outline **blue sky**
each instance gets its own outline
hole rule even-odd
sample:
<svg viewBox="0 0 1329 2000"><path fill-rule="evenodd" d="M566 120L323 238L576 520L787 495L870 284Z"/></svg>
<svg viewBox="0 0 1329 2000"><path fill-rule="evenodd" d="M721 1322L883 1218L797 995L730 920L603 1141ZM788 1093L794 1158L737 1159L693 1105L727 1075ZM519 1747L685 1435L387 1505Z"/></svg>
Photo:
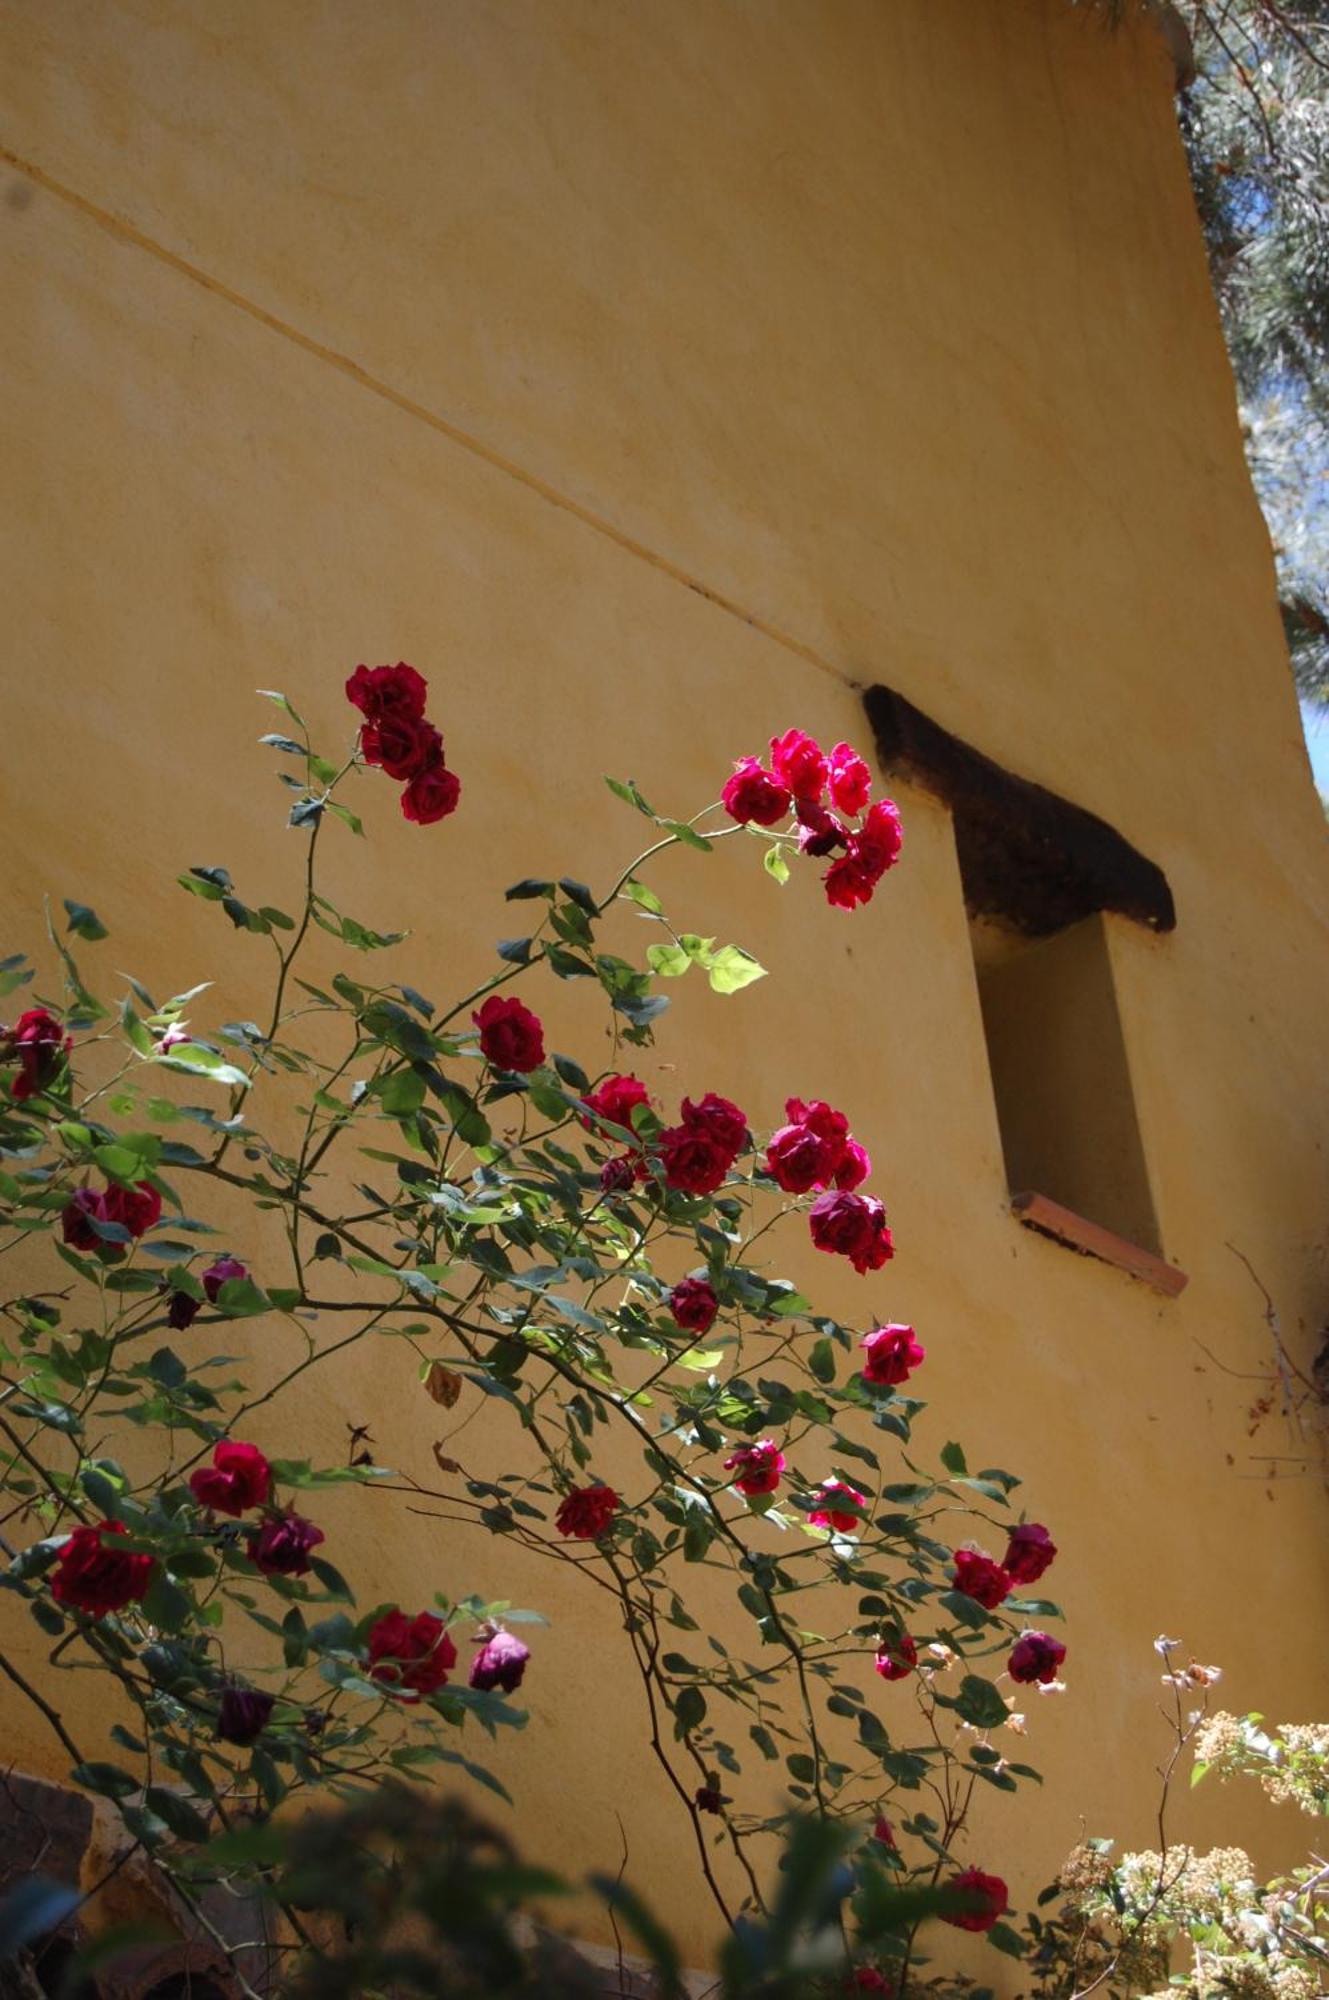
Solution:
<svg viewBox="0 0 1329 2000"><path fill-rule="evenodd" d="M1317 787L1324 794L1329 795L1329 708L1302 702L1301 709L1304 731Z"/></svg>

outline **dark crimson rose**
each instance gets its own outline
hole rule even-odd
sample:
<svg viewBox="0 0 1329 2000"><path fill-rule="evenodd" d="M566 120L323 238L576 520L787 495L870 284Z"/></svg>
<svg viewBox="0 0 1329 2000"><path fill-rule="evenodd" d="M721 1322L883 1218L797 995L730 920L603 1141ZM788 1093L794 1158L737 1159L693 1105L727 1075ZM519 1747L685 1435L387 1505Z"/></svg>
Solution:
<svg viewBox="0 0 1329 2000"><path fill-rule="evenodd" d="M1046 1527L1035 1523L1022 1523L1011 1530L1003 1565L1013 1582L1022 1585L1037 1582L1051 1565L1057 1554L1057 1549Z"/></svg>
<svg viewBox="0 0 1329 2000"><path fill-rule="evenodd" d="M799 825L798 845L800 853L813 858L821 858L847 845L848 837L846 830L838 819L821 805L800 800L794 805Z"/></svg>
<svg viewBox="0 0 1329 2000"><path fill-rule="evenodd" d="M846 1256L860 1275L880 1268L893 1256L894 1246L882 1203L875 1197L838 1190L821 1195L809 1212L812 1241L820 1251Z"/></svg>
<svg viewBox="0 0 1329 2000"><path fill-rule="evenodd" d="M72 1046L72 1040L63 1034L61 1025L46 1009L38 1008L23 1012L12 1030L0 1030L0 1036L5 1046L0 1047L0 1060L18 1060L19 1070L10 1087L12 1099L24 1101L45 1088L55 1077L62 1061Z"/></svg>
<svg viewBox="0 0 1329 2000"><path fill-rule="evenodd" d="M891 1994L894 1990L892 1981L878 1969L870 1966L859 1966L854 1969L846 1984L846 1992L870 1992Z"/></svg>
<svg viewBox="0 0 1329 2000"><path fill-rule="evenodd" d="M263 1505L268 1500L271 1487L271 1471L267 1460L255 1445L224 1439L214 1447L212 1466L196 1469L189 1478L190 1489L198 1502L236 1519L249 1508Z"/></svg>
<svg viewBox="0 0 1329 2000"><path fill-rule="evenodd" d="M839 1190L850 1191L858 1187L872 1173L872 1157L859 1142L851 1139L846 1142L845 1150L834 1176L834 1184Z"/></svg>
<svg viewBox="0 0 1329 2000"><path fill-rule="evenodd" d="M668 1186L682 1192L702 1196L712 1193L722 1185L735 1156L702 1127L681 1123L661 1133L658 1143L664 1176Z"/></svg>
<svg viewBox="0 0 1329 2000"><path fill-rule="evenodd" d="M1023 1634L1014 1645L1008 1661L1008 1670L1013 1680L1023 1683L1038 1683L1048 1684L1055 1680L1066 1653L1066 1646L1050 1635L1035 1630Z"/></svg>
<svg viewBox="0 0 1329 2000"><path fill-rule="evenodd" d="M861 1512L849 1511L850 1507L861 1508L866 1505L866 1496L841 1481L823 1481L816 1497L822 1503L807 1516L811 1524L845 1534L858 1531L865 1523Z"/></svg>
<svg viewBox="0 0 1329 2000"><path fill-rule="evenodd" d="M222 1285L228 1281L249 1277L248 1268L240 1261L228 1255L218 1260L203 1273L201 1281L208 1300L213 1303L217 1303Z"/></svg>
<svg viewBox="0 0 1329 2000"><path fill-rule="evenodd" d="M694 1793L694 1802L699 1810L712 1814L721 1814L724 1802L724 1795L713 1786L701 1786Z"/></svg>
<svg viewBox="0 0 1329 2000"><path fill-rule="evenodd" d="M872 1384L895 1387L904 1383L925 1358L926 1351L917 1340L911 1326L894 1323L870 1331L860 1343L868 1356L863 1371L864 1380Z"/></svg>
<svg viewBox="0 0 1329 2000"><path fill-rule="evenodd" d="M671 1290L668 1303L674 1321L680 1328L703 1335L715 1321L719 1308L719 1302L711 1285L704 1279L689 1278L682 1281Z"/></svg>
<svg viewBox="0 0 1329 2000"><path fill-rule="evenodd" d="M875 1671L886 1681L892 1682L904 1679L915 1669L917 1662L916 1644L911 1636L901 1631L893 1634L881 1643L874 1662Z"/></svg>
<svg viewBox="0 0 1329 2000"><path fill-rule="evenodd" d="M749 757L738 761L722 792L722 804L729 815L742 825L751 822L767 827L777 824L789 814L791 801L789 791L755 759Z"/></svg>
<svg viewBox="0 0 1329 2000"><path fill-rule="evenodd" d="M781 738L772 738L770 743L771 767L776 777L798 801L819 803L826 784L828 767L826 756L813 738L805 732L791 728Z"/></svg>
<svg viewBox="0 0 1329 2000"><path fill-rule="evenodd" d="M732 1455L724 1461L724 1469L736 1472L734 1484L739 1491L750 1497L775 1493L787 1461L771 1439L761 1439L751 1444L737 1447Z"/></svg>
<svg viewBox="0 0 1329 2000"><path fill-rule="evenodd" d="M786 1124L774 1133L767 1149L766 1162L768 1170L781 1188L786 1192L801 1194L825 1183L826 1143L803 1124Z"/></svg>
<svg viewBox="0 0 1329 2000"><path fill-rule="evenodd" d="M379 724L390 718L417 719L423 717L427 693L427 681L413 668L404 662L394 666L384 665L371 668L360 664L345 685L347 699L362 712L370 723Z"/></svg>
<svg viewBox="0 0 1329 2000"><path fill-rule="evenodd" d="M736 1105L713 1092L707 1092L698 1103L684 1097L681 1108L681 1118L684 1125L703 1131L735 1158L747 1142L748 1130L746 1115Z"/></svg>
<svg viewBox="0 0 1329 2000"><path fill-rule="evenodd" d="M216 1732L220 1739L242 1747L253 1743L262 1733L271 1715L275 1698L272 1694L245 1687L227 1687L221 1693Z"/></svg>
<svg viewBox="0 0 1329 2000"><path fill-rule="evenodd" d="M417 824L431 824L453 814L459 802L461 786L456 774L446 766L440 757L437 761L430 763L405 785L400 797L401 812L407 820Z"/></svg>
<svg viewBox="0 0 1329 2000"><path fill-rule="evenodd" d="M829 756L829 781L832 800L840 811L850 816L857 816L867 806L870 795L871 777L868 765L849 744L842 742L833 747Z"/></svg>
<svg viewBox="0 0 1329 2000"><path fill-rule="evenodd" d="M87 1186L77 1190L63 1211L61 1218L63 1241L77 1250L95 1253L107 1252L113 1256L123 1254L121 1246L104 1242L97 1234L90 1221L90 1216L102 1220L101 1197Z"/></svg>
<svg viewBox="0 0 1329 2000"><path fill-rule="evenodd" d="M896 1849L897 1845L892 1824L883 1816L879 1815L874 1826L872 1838L880 1844L891 1849Z"/></svg>
<svg viewBox="0 0 1329 2000"><path fill-rule="evenodd" d="M294 1511L268 1517L259 1528L250 1530L247 1540L247 1554L259 1569L268 1575L303 1576L309 1572L311 1551L326 1540L325 1532Z"/></svg>
<svg viewBox="0 0 1329 2000"><path fill-rule="evenodd" d="M161 1196L148 1182L140 1181L130 1188L114 1185L109 1186L101 1196L101 1218L108 1222L122 1224L133 1238L138 1239L160 1219L162 1208Z"/></svg>
<svg viewBox="0 0 1329 2000"><path fill-rule="evenodd" d="M186 1330L192 1323L201 1309L200 1302L181 1289L171 1289L167 1316L170 1327L175 1330Z"/></svg>
<svg viewBox="0 0 1329 2000"><path fill-rule="evenodd" d="M397 781L408 781L416 778L429 769L444 764L443 740L438 730L424 718L390 717L378 723L363 725L360 734L361 749L367 763L382 768L387 776Z"/></svg>
<svg viewBox="0 0 1329 2000"><path fill-rule="evenodd" d="M1008 1898L1007 1886L1003 1880L974 1868L970 1868L954 1876L947 1886L961 1897L968 1906L945 1916L944 1920L956 1927L973 1932L989 1932L1005 1911Z"/></svg>
<svg viewBox="0 0 1329 2000"><path fill-rule="evenodd" d="M583 1101L600 1118L633 1133L632 1112L635 1106L649 1104L649 1095L645 1085L634 1076L614 1074L607 1077ZM581 1122L588 1129L593 1129L592 1120L582 1115Z"/></svg>
<svg viewBox="0 0 1329 2000"><path fill-rule="evenodd" d="M564 1537L595 1541L605 1534L620 1503L620 1498L612 1488L602 1484L594 1484L586 1488L576 1489L565 1496L558 1508L555 1519L558 1530Z"/></svg>
<svg viewBox="0 0 1329 2000"><path fill-rule="evenodd" d="M527 1073L539 1067L545 1059L542 1023L520 1000L491 995L472 1017L479 1032L482 1053L495 1068L518 1073Z"/></svg>
<svg viewBox="0 0 1329 2000"><path fill-rule="evenodd" d="M380 1618L370 1630L367 1643L372 1678L410 1691L413 1700L432 1693L447 1682L449 1670L456 1664L457 1651L445 1628L443 1619L424 1610L411 1619L398 1608Z"/></svg>
<svg viewBox="0 0 1329 2000"><path fill-rule="evenodd" d="M52 1595L60 1602L98 1619L145 1597L157 1566L151 1554L127 1552L115 1545L129 1531L116 1520L76 1528L62 1546L51 1584Z"/></svg>
<svg viewBox="0 0 1329 2000"><path fill-rule="evenodd" d="M530 1655L528 1648L506 1630L498 1629L484 1643L474 1658L469 1675L469 1686L485 1692L499 1689L507 1693L514 1692L521 1684Z"/></svg>
<svg viewBox="0 0 1329 2000"><path fill-rule="evenodd" d="M963 1549L954 1552L955 1567L951 1585L989 1610L997 1609L1010 1593L1012 1581L1005 1569L982 1553Z"/></svg>
<svg viewBox="0 0 1329 2000"><path fill-rule="evenodd" d="M608 1159L601 1168L599 1177L601 1190L606 1194L630 1190L637 1177L637 1163L631 1156L623 1155Z"/></svg>

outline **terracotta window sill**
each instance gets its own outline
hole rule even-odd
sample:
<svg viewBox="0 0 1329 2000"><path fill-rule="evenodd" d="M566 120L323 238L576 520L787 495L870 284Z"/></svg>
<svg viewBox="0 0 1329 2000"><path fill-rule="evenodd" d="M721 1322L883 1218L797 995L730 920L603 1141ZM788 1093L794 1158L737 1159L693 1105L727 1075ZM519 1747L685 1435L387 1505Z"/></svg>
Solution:
<svg viewBox="0 0 1329 2000"><path fill-rule="evenodd" d="M1020 1192L1011 1196L1011 1209L1021 1223L1080 1252L1117 1266L1170 1298L1177 1296L1189 1282L1186 1274L1154 1254L1036 1192Z"/></svg>

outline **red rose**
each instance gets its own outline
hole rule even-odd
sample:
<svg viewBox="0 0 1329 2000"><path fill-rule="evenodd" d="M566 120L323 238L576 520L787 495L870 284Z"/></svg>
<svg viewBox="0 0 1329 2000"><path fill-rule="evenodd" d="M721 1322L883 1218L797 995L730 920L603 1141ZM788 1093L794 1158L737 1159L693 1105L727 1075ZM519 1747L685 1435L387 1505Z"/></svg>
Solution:
<svg viewBox="0 0 1329 2000"><path fill-rule="evenodd" d="M257 1529L251 1529L247 1538L247 1554L264 1575L303 1576L309 1572L311 1551L326 1540L325 1532L294 1511L271 1516Z"/></svg>
<svg viewBox="0 0 1329 2000"><path fill-rule="evenodd" d="M167 1316L170 1327L175 1330L186 1330L193 1322L201 1308L199 1301L182 1289L171 1289Z"/></svg>
<svg viewBox="0 0 1329 2000"><path fill-rule="evenodd" d="M101 1197L101 1219L124 1226L133 1238L138 1239L160 1219L162 1208L161 1196L149 1183L141 1181L129 1189L116 1184L108 1187Z"/></svg>
<svg viewBox="0 0 1329 2000"><path fill-rule="evenodd" d="M1046 1527L1035 1523L1023 1523L1011 1529L1003 1566L1014 1583L1031 1584L1039 1580L1055 1559L1057 1550Z"/></svg>
<svg viewBox="0 0 1329 2000"><path fill-rule="evenodd" d="M710 1283L703 1279L688 1278L682 1281L671 1290L668 1303L675 1322L679 1327L697 1334L704 1334L714 1322L719 1309L719 1303L715 1292Z"/></svg>
<svg viewBox="0 0 1329 2000"><path fill-rule="evenodd" d="M604 1079L583 1101L599 1118L624 1129L630 1133L634 1131L631 1113L636 1106L650 1104L647 1087L634 1076L614 1074ZM589 1130L594 1129L592 1121L583 1115L580 1122Z"/></svg>
<svg viewBox="0 0 1329 2000"><path fill-rule="evenodd" d="M864 1525L862 1513L848 1511L845 1502L859 1509L866 1505L866 1496L844 1483L832 1480L823 1482L816 1496L822 1504L808 1514L811 1525L831 1529L844 1534L855 1532Z"/></svg>
<svg viewBox="0 0 1329 2000"><path fill-rule="evenodd" d="M772 738L770 743L771 765L776 777L797 800L818 803L824 790L828 773L827 758L811 735L797 729L791 729L779 738Z"/></svg>
<svg viewBox="0 0 1329 2000"><path fill-rule="evenodd" d="M600 1170L599 1181L602 1192L606 1194L629 1191L638 1177L638 1162L628 1155L612 1157L604 1163Z"/></svg>
<svg viewBox="0 0 1329 2000"><path fill-rule="evenodd" d="M842 742L834 746L829 757L829 781L832 800L840 812L856 817L867 806L870 795L871 777L868 765L849 744Z"/></svg>
<svg viewBox="0 0 1329 2000"><path fill-rule="evenodd" d="M979 1552L962 1549L954 1552L953 1588L971 1597L986 1609L996 1610L1010 1593L1012 1581L1004 1568Z"/></svg>
<svg viewBox="0 0 1329 2000"><path fill-rule="evenodd" d="M473 1660L469 1676L469 1687L483 1691L501 1690L507 1693L514 1692L521 1684L530 1656L529 1649L506 1630L499 1628L488 1637Z"/></svg>
<svg viewBox="0 0 1329 2000"><path fill-rule="evenodd" d="M874 1826L872 1838L881 1845L893 1849L897 1849L897 1844L891 1823L883 1816L879 1815Z"/></svg>
<svg viewBox="0 0 1329 2000"><path fill-rule="evenodd" d="M801 1194L824 1184L825 1144L816 1134L802 1124L786 1124L774 1133L767 1149L766 1160L767 1168L781 1189L789 1193Z"/></svg>
<svg viewBox="0 0 1329 2000"><path fill-rule="evenodd" d="M746 1116L736 1105L713 1092L707 1092L698 1103L684 1097L681 1108L681 1118L684 1125L703 1131L735 1158L747 1142L748 1128Z"/></svg>
<svg viewBox="0 0 1329 2000"><path fill-rule="evenodd" d="M456 1647L445 1630L444 1620L424 1610L411 1619L398 1608L381 1617L370 1630L367 1641L371 1678L410 1691L412 1700L432 1693L447 1682L449 1669L457 1663Z"/></svg>
<svg viewBox="0 0 1329 2000"><path fill-rule="evenodd" d="M868 1357L862 1373L866 1382L878 1385L896 1387L904 1383L925 1358L925 1350L917 1340L911 1326L892 1323L868 1332L860 1343Z"/></svg>
<svg viewBox="0 0 1329 2000"><path fill-rule="evenodd" d="M890 799L882 799L870 807L862 827L852 843L852 851L874 884L898 859L902 845L903 831L898 809Z"/></svg>
<svg viewBox="0 0 1329 2000"><path fill-rule="evenodd" d="M828 903L835 907L850 909L871 900L876 881L858 860L851 843L850 851L833 862L822 879Z"/></svg>
<svg viewBox="0 0 1329 2000"><path fill-rule="evenodd" d="M893 1239L885 1221L885 1210L877 1198L839 1190L823 1194L813 1205L809 1213L812 1241L819 1250L848 1257L854 1268L861 1275L880 1268L893 1256Z"/></svg>
<svg viewBox="0 0 1329 2000"><path fill-rule="evenodd" d="M363 725L360 734L361 749L367 763L382 768L387 776L398 781L411 781L430 768L444 764L443 741L438 730L425 719L400 716L388 716L378 723Z"/></svg>
<svg viewBox="0 0 1329 2000"><path fill-rule="evenodd" d="M945 1916L944 1920L956 1927L973 1932L989 1932L1005 1911L1008 1898L1007 1886L1002 1879L972 1868L955 1875L947 1885L968 1906Z"/></svg>
<svg viewBox="0 0 1329 2000"><path fill-rule="evenodd" d="M262 1505L268 1500L271 1486L271 1471L267 1459L255 1445L223 1439L214 1449L212 1466L196 1469L189 1478L190 1489L199 1503L236 1519L248 1508Z"/></svg>
<svg viewBox="0 0 1329 2000"><path fill-rule="evenodd" d="M62 1060L72 1048L72 1040L63 1035L61 1025L46 1009L38 1008L23 1012L12 1030L0 1030L0 1038L6 1046L0 1047L0 1060L18 1060L19 1070L10 1087L12 1099L24 1101L45 1088L57 1075Z"/></svg>
<svg viewBox="0 0 1329 2000"><path fill-rule="evenodd" d="M556 1513L555 1523L563 1537L597 1541L606 1531L620 1504L619 1496L613 1489L602 1484L594 1484L588 1487L574 1490L564 1497Z"/></svg>
<svg viewBox="0 0 1329 2000"><path fill-rule="evenodd" d="M128 1530L117 1520L76 1528L62 1546L51 1585L52 1595L60 1602L98 1618L145 1597L157 1565L151 1554L127 1552L116 1547L116 1538L127 1536Z"/></svg>
<svg viewBox="0 0 1329 2000"><path fill-rule="evenodd" d="M276 1698L268 1693L240 1686L224 1688L220 1699L217 1722L218 1739L243 1747L256 1741L268 1723Z"/></svg>
<svg viewBox="0 0 1329 2000"><path fill-rule="evenodd" d="M82 1251L115 1256L123 1254L121 1246L102 1241L91 1224L90 1217L102 1218L101 1196L87 1186L78 1189L62 1212L61 1219L63 1240L72 1247Z"/></svg>
<svg viewBox="0 0 1329 2000"><path fill-rule="evenodd" d="M1046 1685L1054 1681L1066 1654L1066 1646L1047 1633L1032 1631L1023 1634L1014 1645L1008 1661L1008 1670L1013 1680L1023 1683L1039 1682Z"/></svg>
<svg viewBox="0 0 1329 2000"><path fill-rule="evenodd" d="M834 1185L841 1190L850 1191L858 1187L872 1172L872 1157L861 1144L851 1138L846 1143L844 1153L834 1175Z"/></svg>
<svg viewBox="0 0 1329 2000"><path fill-rule="evenodd" d="M222 1285L227 1281L246 1278L249 1274L247 1267L232 1256L226 1256L213 1263L202 1275L202 1285L208 1300L213 1303L217 1302Z"/></svg>
<svg viewBox="0 0 1329 2000"><path fill-rule="evenodd" d="M407 820L417 824L432 824L452 814L457 808L461 789L460 782L455 773L448 769L440 757L417 774L404 786L400 799L401 812Z"/></svg>
<svg viewBox="0 0 1329 2000"><path fill-rule="evenodd" d="M767 827L777 824L789 814L790 792L755 759L749 757L738 761L722 792L722 803L729 815L741 824L752 822Z"/></svg>
<svg viewBox="0 0 1329 2000"><path fill-rule="evenodd" d="M735 1487L746 1496L756 1497L775 1492L785 1467L786 1459L772 1440L762 1439L749 1445L739 1446L724 1462L724 1469L736 1472Z"/></svg>
<svg viewBox="0 0 1329 2000"><path fill-rule="evenodd" d="M388 719L416 720L423 716L427 693L427 682L415 669L405 663L370 668L360 664L345 685L347 699L364 714L370 723L378 724Z"/></svg>
<svg viewBox="0 0 1329 2000"><path fill-rule="evenodd" d="M916 1643L911 1636L903 1632L898 1632L882 1642L874 1662L875 1671L886 1681L892 1682L907 1678L917 1665Z"/></svg>
<svg viewBox="0 0 1329 2000"><path fill-rule="evenodd" d="M512 1072L527 1073L539 1067L545 1059L542 1023L520 1000L491 995L472 1017L479 1032L482 1053L495 1068Z"/></svg>
<svg viewBox="0 0 1329 2000"><path fill-rule="evenodd" d="M666 1129L660 1136L659 1147L666 1184L674 1189L697 1196L711 1194L722 1185L734 1159L733 1153L714 1139L704 1128L687 1124Z"/></svg>

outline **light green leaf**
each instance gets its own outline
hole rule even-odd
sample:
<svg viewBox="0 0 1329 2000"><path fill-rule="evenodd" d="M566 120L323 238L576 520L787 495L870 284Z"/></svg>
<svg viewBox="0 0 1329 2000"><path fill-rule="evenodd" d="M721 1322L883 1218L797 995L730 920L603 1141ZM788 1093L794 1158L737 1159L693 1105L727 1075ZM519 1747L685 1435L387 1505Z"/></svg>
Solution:
<svg viewBox="0 0 1329 2000"><path fill-rule="evenodd" d="M740 946L728 944L714 953L709 966L708 975L711 988L719 994L731 994L766 976L765 968Z"/></svg>

